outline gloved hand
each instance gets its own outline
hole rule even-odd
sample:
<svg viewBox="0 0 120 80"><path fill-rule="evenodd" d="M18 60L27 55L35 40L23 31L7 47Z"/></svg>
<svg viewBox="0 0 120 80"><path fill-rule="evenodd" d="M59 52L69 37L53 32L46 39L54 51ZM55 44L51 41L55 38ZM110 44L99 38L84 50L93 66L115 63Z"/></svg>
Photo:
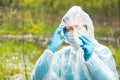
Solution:
<svg viewBox="0 0 120 80"><path fill-rule="evenodd" d="M86 37L86 36L83 35L79 37L80 41L81 39L83 43L84 44L80 45L81 47L84 51L84 57L85 61L89 60L89 58L90 58L95 47L95 45L91 40Z"/></svg>
<svg viewBox="0 0 120 80"><path fill-rule="evenodd" d="M61 31L65 32L65 26L61 25L60 25L55 32L50 43L48 47L52 52L56 52L56 51L62 44L65 40L66 36L66 34L64 34L64 36L62 38L60 37Z"/></svg>

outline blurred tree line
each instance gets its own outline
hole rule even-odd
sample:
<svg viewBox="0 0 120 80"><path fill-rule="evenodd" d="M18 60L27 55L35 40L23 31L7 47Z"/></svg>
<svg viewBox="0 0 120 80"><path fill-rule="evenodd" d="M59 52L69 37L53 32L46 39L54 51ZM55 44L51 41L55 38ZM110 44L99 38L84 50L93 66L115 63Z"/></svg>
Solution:
<svg viewBox="0 0 120 80"><path fill-rule="evenodd" d="M92 18L95 26L100 27L112 28L113 31L110 34L111 35L116 34L113 36L118 36L120 35L119 30L120 32L120 25L119 20L120 22L120 15L119 17L120 12L120 8L119 10L120 4L120 0L64 0L66 1L62 0L0 0L0 34L20 34L24 33L25 34L31 33L32 34L40 34L53 33L54 31L57 27L61 20L63 16L68 10L71 7L75 5L81 6ZM49 30L51 31L47 32L49 28ZM47 26L47 31L46 29ZM104 36L104 31L103 34ZM107 34L109 35L109 33ZM15 31L12 31L13 30Z"/></svg>

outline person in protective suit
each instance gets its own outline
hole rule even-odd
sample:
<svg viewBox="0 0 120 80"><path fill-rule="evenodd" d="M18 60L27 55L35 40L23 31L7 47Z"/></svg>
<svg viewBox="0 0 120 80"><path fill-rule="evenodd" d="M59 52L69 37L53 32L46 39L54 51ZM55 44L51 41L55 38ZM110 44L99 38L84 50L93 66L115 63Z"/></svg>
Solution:
<svg viewBox="0 0 120 80"><path fill-rule="evenodd" d="M52 37L52 39L48 47L48 49L46 49L38 60L32 73L32 80L118 80L118 74L116 68L116 67L111 51L105 46L101 44L95 39L94 34L94 29L92 21L87 13L83 11L81 7L79 6L73 6L65 15L62 19L61 23L57 29ZM69 44L68 46L64 46L62 49L58 50L58 49L63 43L64 42L65 42ZM62 38L61 36L62 33Z"/></svg>

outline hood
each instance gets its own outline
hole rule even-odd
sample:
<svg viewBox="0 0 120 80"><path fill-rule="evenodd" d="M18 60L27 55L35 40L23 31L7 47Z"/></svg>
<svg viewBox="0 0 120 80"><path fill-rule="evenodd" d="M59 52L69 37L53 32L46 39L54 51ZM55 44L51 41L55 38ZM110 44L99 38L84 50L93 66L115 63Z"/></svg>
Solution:
<svg viewBox="0 0 120 80"><path fill-rule="evenodd" d="M86 35L89 39L94 40L94 28L93 23L91 19L87 13L83 11L81 7L79 6L73 6L73 7L68 10L68 11L63 17L60 25L62 25L66 26L67 25L65 21L70 18L75 17L76 17L80 18L83 23L83 24L87 25L87 35Z"/></svg>

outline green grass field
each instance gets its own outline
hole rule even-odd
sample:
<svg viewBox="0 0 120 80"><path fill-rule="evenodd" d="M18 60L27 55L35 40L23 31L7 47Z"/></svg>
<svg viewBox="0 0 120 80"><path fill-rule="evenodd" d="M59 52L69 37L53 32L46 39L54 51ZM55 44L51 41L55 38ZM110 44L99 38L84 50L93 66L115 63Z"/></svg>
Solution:
<svg viewBox="0 0 120 80"><path fill-rule="evenodd" d="M1 53L0 60L0 80L15 80L13 79L17 74L21 74L23 77L25 73L25 64L26 66L26 71L29 78L30 78L30 75L34 67L34 65L36 61L41 54L42 53L42 49L40 47L33 45L35 44L29 43L24 43L24 44L21 42L16 42L12 40L5 40L1 42L0 43L0 55ZM22 80L24 80L23 78Z"/></svg>

